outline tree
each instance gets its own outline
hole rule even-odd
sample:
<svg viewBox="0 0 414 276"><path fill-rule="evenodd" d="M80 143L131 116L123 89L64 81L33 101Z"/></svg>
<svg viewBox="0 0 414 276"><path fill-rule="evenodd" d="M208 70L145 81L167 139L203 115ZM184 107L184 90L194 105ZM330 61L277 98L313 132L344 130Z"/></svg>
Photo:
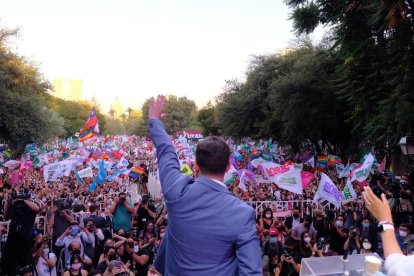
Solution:
<svg viewBox="0 0 414 276"><path fill-rule="evenodd" d="M103 132L103 135L113 134L116 135L122 135L126 134L126 130L124 125L122 121L118 119L109 119L106 124L106 126Z"/></svg>
<svg viewBox="0 0 414 276"><path fill-rule="evenodd" d="M50 85L39 72L36 66L24 58L12 52L7 45L8 39L16 35L18 31L0 27L0 102L1 106L0 111L0 137L19 151L23 149L27 143L35 142L40 143L45 142L48 138L60 135L64 133L63 126L63 119L56 113L44 106L40 100L40 96L44 95L48 92Z"/></svg>
<svg viewBox="0 0 414 276"><path fill-rule="evenodd" d="M167 116L164 120L164 124L166 131L170 134L174 134L178 130L184 130L190 127L198 127L196 123L197 113L196 114L197 108L195 102L185 97L178 97L171 95L167 97L164 110ZM150 104L150 99L147 99L144 103L142 107L142 125L139 126L139 133L148 134L147 126L149 106Z"/></svg>
<svg viewBox="0 0 414 276"><path fill-rule="evenodd" d="M347 147L350 138L346 131L350 127L344 122L343 103L336 98L333 85L330 81L331 76L335 71L336 59L329 51L321 46L315 47L305 38L297 48L290 51L284 55L273 55L256 57L251 61L245 82L229 81L224 92L218 98L217 112L219 124L224 134L238 138L246 137L261 138L276 138L279 142L292 144L297 146L303 141L309 139L317 146L321 140L338 148Z"/></svg>
<svg viewBox="0 0 414 276"><path fill-rule="evenodd" d="M210 100L207 105L198 112L198 114L197 119L201 126L203 130L203 134L206 136L211 135L219 135L220 133L218 122L216 116L216 108L212 104Z"/></svg>
<svg viewBox="0 0 414 276"><path fill-rule="evenodd" d="M379 144L387 143L395 145L400 137L414 131L414 95L413 91L414 77L414 61L413 47L414 23L412 19L414 15L414 2L398 0L374 1L335 1L318 0L312 1L290 0L286 3L293 9L292 17L297 34L310 33L320 24L333 26L332 31L331 41L338 57L341 61L336 68L336 73L333 77L338 96L347 101L347 118L352 123L354 135L360 136L364 140Z"/></svg>

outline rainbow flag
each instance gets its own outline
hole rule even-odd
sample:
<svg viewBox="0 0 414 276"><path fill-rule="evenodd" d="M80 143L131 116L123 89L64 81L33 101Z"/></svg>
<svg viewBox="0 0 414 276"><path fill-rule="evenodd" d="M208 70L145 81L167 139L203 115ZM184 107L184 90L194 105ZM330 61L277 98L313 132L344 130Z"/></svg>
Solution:
<svg viewBox="0 0 414 276"><path fill-rule="evenodd" d="M128 175L133 178L135 179L139 177L140 175L145 174L145 169L142 168L138 166L133 166L130 170Z"/></svg>
<svg viewBox="0 0 414 276"><path fill-rule="evenodd" d="M338 163L342 163L342 159L339 157L335 155L328 155L328 165L334 165Z"/></svg>
<svg viewBox="0 0 414 276"><path fill-rule="evenodd" d="M95 108L93 108L88 119L88 120L84 126L80 131L79 136L79 141L82 142L87 140L99 134L99 125L97 116Z"/></svg>
<svg viewBox="0 0 414 276"><path fill-rule="evenodd" d="M327 167L328 161L328 156L324 155L325 156L319 156L317 157L318 167L325 167L323 168Z"/></svg>

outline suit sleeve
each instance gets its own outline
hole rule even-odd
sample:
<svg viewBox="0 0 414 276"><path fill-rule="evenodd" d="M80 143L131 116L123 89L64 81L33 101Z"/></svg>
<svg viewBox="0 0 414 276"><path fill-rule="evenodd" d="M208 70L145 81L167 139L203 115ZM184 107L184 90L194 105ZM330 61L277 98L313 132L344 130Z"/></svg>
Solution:
<svg viewBox="0 0 414 276"><path fill-rule="evenodd" d="M156 148L160 180L163 194L166 201L172 201L179 197L181 193L185 186L189 181L176 181L181 177L185 177L180 174L179 162L175 150L170 138L166 132L164 127L161 121L156 119L149 119L148 122L149 132L151 136L153 142Z"/></svg>
<svg viewBox="0 0 414 276"><path fill-rule="evenodd" d="M239 234L236 241L236 255L238 260L239 270L239 275L262 275L262 268L261 251L257 235L253 210L249 210L249 215L245 223L240 230Z"/></svg>

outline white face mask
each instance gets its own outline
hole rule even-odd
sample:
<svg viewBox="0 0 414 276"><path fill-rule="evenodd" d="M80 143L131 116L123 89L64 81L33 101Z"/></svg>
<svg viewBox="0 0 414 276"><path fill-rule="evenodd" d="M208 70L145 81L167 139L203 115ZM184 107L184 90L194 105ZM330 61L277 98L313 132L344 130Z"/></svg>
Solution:
<svg viewBox="0 0 414 276"><path fill-rule="evenodd" d="M271 218L271 214L265 214L266 218Z"/></svg>
<svg viewBox="0 0 414 276"><path fill-rule="evenodd" d="M306 237L305 239L304 237L304 241L307 243L310 243L311 239L310 237Z"/></svg>
<svg viewBox="0 0 414 276"><path fill-rule="evenodd" d="M405 238L405 237L409 234L405 231L400 230L399 233L401 237Z"/></svg>
<svg viewBox="0 0 414 276"><path fill-rule="evenodd" d="M48 256L49 250L49 248L44 248L43 250L44 256Z"/></svg>
<svg viewBox="0 0 414 276"><path fill-rule="evenodd" d="M137 245L135 245L133 251L135 252L133 253L138 253L139 251L139 246Z"/></svg>
<svg viewBox="0 0 414 276"><path fill-rule="evenodd" d="M367 250L371 249L371 244L366 242L363 243L363 248Z"/></svg>

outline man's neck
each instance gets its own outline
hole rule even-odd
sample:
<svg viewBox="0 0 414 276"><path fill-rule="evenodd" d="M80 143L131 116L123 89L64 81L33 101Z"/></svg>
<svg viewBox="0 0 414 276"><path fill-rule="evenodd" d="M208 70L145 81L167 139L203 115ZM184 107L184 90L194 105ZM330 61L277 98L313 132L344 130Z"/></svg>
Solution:
<svg viewBox="0 0 414 276"><path fill-rule="evenodd" d="M224 183L224 175L218 176L220 175L215 175L201 174L200 172L199 177L202 176L209 178L213 180L220 181L218 182Z"/></svg>

